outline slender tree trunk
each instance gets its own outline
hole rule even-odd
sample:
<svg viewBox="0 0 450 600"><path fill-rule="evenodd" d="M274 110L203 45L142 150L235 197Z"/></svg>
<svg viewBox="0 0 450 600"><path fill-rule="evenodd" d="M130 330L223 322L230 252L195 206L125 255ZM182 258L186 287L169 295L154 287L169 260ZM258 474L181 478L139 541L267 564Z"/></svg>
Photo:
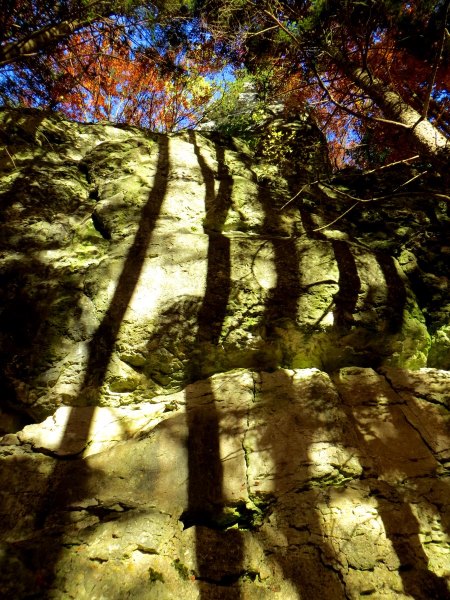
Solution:
<svg viewBox="0 0 450 600"><path fill-rule="evenodd" d="M82 20L69 20L53 25L48 26L32 33L23 39L3 45L0 49L0 67L16 62L28 56L32 56L45 49L52 44L57 42L69 36L73 33L97 19L98 17Z"/></svg>
<svg viewBox="0 0 450 600"><path fill-rule="evenodd" d="M71 35L83 27L103 18L111 15L114 9L123 13L123 4L121 1L107 0L87 0L82 3L82 9L76 16L75 14L57 23L52 23L35 31L27 33L22 39L6 43L0 46L0 67L16 62L26 57L35 55L41 51Z"/></svg>
<svg viewBox="0 0 450 600"><path fill-rule="evenodd" d="M422 154L434 163L441 165L448 165L450 154L450 140L436 127L427 119L423 119L420 113L402 99L400 95L381 80L372 76L367 69L362 68L346 63L343 59L334 57L338 65L355 84L370 97L381 110L386 118L404 125L410 137L412 145Z"/></svg>

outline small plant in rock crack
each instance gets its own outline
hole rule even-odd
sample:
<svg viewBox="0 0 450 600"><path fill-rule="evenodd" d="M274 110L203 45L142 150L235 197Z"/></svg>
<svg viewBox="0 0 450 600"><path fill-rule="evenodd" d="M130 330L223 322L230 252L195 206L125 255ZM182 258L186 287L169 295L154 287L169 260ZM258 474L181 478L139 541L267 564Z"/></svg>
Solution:
<svg viewBox="0 0 450 600"><path fill-rule="evenodd" d="M178 559L177 559L173 561L173 565L175 569L178 573L182 579L187 580L191 579L191 571Z"/></svg>
<svg viewBox="0 0 450 600"><path fill-rule="evenodd" d="M152 583L159 582L157 581L164 583L164 579L163 574L157 571L150 567L148 570L150 582Z"/></svg>

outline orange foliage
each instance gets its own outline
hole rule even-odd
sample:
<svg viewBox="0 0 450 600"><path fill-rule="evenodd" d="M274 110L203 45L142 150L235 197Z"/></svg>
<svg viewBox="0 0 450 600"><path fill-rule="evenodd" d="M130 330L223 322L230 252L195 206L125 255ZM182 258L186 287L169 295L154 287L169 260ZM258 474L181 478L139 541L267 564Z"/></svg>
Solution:
<svg viewBox="0 0 450 600"><path fill-rule="evenodd" d="M412 153L411 144L401 127L394 129L392 123L383 122L384 116L374 100L359 89L333 58L333 51L337 50L349 66L364 68L374 77L393 89L410 106L422 115L426 101L432 91L426 118L450 138L450 98L447 85L450 80L450 62L448 58L439 60L439 35L435 35L434 47L427 49L425 56L414 52L402 43L401 21L391 17L382 26L378 26L378 21L370 22L366 13L364 18L357 18L356 3L336 3L336 8L327 22L326 29L328 37L333 40L333 49L330 53L325 49L310 60L308 46L302 47L302 33L297 33L299 44L292 43L292 38L288 46L281 51L278 59L269 53L266 57L273 66L276 95L282 97L288 107L309 106L328 140L331 161L337 169L355 161L362 167L374 162L385 162L409 158ZM404 13L421 19L421 2L404 2ZM295 17L300 20L308 14L300 11ZM273 20L261 25L262 29L273 23ZM425 19L422 25L425 31L426 25Z"/></svg>
<svg viewBox="0 0 450 600"><path fill-rule="evenodd" d="M159 52L153 49L136 50L120 29L107 29L100 31L89 28L71 36L66 45L58 50L49 60L57 82L52 88L52 96L59 110L71 118L84 121L100 121L104 120L141 126L160 131L173 131L183 126L196 123L215 92L216 86L205 77L220 69L223 63L215 56L212 44L198 45L188 52L181 52L174 48Z"/></svg>

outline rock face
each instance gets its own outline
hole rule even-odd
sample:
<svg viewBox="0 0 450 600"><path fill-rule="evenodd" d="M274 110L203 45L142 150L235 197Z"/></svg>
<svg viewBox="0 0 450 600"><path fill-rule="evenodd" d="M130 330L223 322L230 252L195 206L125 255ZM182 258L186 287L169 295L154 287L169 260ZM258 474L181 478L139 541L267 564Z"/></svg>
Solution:
<svg viewBox="0 0 450 600"><path fill-rule="evenodd" d="M446 599L450 597L450 497L449 372L426 369L416 372L387 368L380 374L369 368L348 367L336 372L332 378L317 369L280 370L268 373L239 369L187 386L184 391L153 399L155 403L130 408L60 407L54 417L5 437L2 455L2 585L7 598L44 597L55 598L236 599L277 598L284 600L311 597L331 600L367 596L378 598Z"/></svg>
<svg viewBox="0 0 450 600"><path fill-rule="evenodd" d="M354 179L333 186L315 181L321 172L296 165L285 178L238 141L193 131L168 137L108 124L82 125L38 112L2 111L0 120L6 148L0 156L1 245L0 264L0 389L2 540L0 581L9 598L193 598L197 599L318 598L450 598L449 401L450 363L448 274L444 238L449 216L430 191L418 188L411 197L357 205L352 219L343 215L358 186L378 184L382 196L387 180ZM305 123L309 149L315 127ZM431 239L429 253L420 242Z"/></svg>
<svg viewBox="0 0 450 600"><path fill-rule="evenodd" d="M329 371L346 365L426 367L430 335L409 283L395 258L357 241L344 232L326 229L320 237L312 223L327 219L292 203L282 210L290 190L259 184L249 156L194 131L173 137L149 135L135 129L70 123L36 114L5 113L1 115L11 142L3 157L2 197L4 220L1 232L4 249L0 265L2 277L2 328L1 351L4 390L13 407L21 407L36 420L47 416L62 404L126 405L151 399L155 394L176 390L197 379L237 367L262 369L315 367Z"/></svg>

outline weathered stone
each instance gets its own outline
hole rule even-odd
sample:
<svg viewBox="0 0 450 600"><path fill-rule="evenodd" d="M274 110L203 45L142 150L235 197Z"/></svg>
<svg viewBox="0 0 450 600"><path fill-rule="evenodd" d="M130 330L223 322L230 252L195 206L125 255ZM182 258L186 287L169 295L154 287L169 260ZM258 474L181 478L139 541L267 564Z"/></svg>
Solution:
<svg viewBox="0 0 450 600"><path fill-rule="evenodd" d="M172 406L176 401L173 396L169 396L164 402L152 404L141 404L135 407L127 408L71 407L60 407L54 414L41 423L26 426L17 436L20 444L29 443L38 452L51 453L58 456L74 456L82 454L86 456L100 452L122 440L130 439L134 435L162 418L167 405Z"/></svg>
<svg viewBox="0 0 450 600"><path fill-rule="evenodd" d="M450 598L449 372L422 366L448 367L448 271L444 230L449 221L446 211L423 196L358 204L346 219L346 201L368 185L389 197L389 177L327 182L328 164L319 164L324 142L307 118L284 125L277 116L272 125L304 147L275 164L257 158L243 143L192 131L169 137L107 124L81 125L39 111L0 111L1 136L9 146L0 155L0 199L2 206L0 273L0 447L0 589L7 598L189 600L356 599L365 596L422 600Z"/></svg>
<svg viewBox="0 0 450 600"><path fill-rule="evenodd" d="M424 445L417 424L410 421L404 410L419 393L430 372L432 386L446 385L446 372L424 370L418 373L389 370L389 380L369 369L342 369L333 382L319 370L279 370L269 373L240 370L218 375L187 387L184 393L165 396L160 403L135 409L97 409L88 428L86 409L73 409L71 430L61 408L53 418L19 432L20 445L2 446L2 585L12 599L39 594L54 598L177 598L181 593L188 598L296 599L308 595L327 599L356 598L369 594L381 598L450 598L450 554L447 535L450 524L449 476L436 473L436 466L442 459L441 446L435 450ZM84 457L68 462L60 459L69 450L81 449L82 430L87 439ZM444 433L445 415L435 414L435 423ZM13 587L15 576L20 576L20 586ZM423 403L433 406L433 400L422 397Z"/></svg>
<svg viewBox="0 0 450 600"><path fill-rule="evenodd" d="M237 367L272 368L280 366L298 368L316 367L330 371L345 365L386 365L416 368L426 365L430 337L407 280L394 258L371 250L334 229L319 239L308 228L315 216L286 203L287 188L275 189L259 184L248 155L226 146L220 139L191 132L170 137L103 125L66 124L61 118L3 111L4 128L14 128L8 159L3 164L3 199L6 212L2 238L8 250L0 259L3 282L1 354L5 385L11 404L19 404L36 420L53 413L57 406L86 404L112 406L134 404L177 389L198 378Z"/></svg>
<svg viewBox="0 0 450 600"><path fill-rule="evenodd" d="M353 425L356 435L362 438L363 445L366 449L367 460L373 463L371 467L384 481L399 482L437 472L438 464L422 434L412 427L409 418L410 411L408 406L403 406L403 402L397 390L392 390L382 376L369 369L349 368L342 370L335 379L336 385L343 403L352 407L347 413ZM385 439L384 443L380 445L380 439ZM415 449L411 457L411 448ZM445 380L445 373L441 378Z"/></svg>

